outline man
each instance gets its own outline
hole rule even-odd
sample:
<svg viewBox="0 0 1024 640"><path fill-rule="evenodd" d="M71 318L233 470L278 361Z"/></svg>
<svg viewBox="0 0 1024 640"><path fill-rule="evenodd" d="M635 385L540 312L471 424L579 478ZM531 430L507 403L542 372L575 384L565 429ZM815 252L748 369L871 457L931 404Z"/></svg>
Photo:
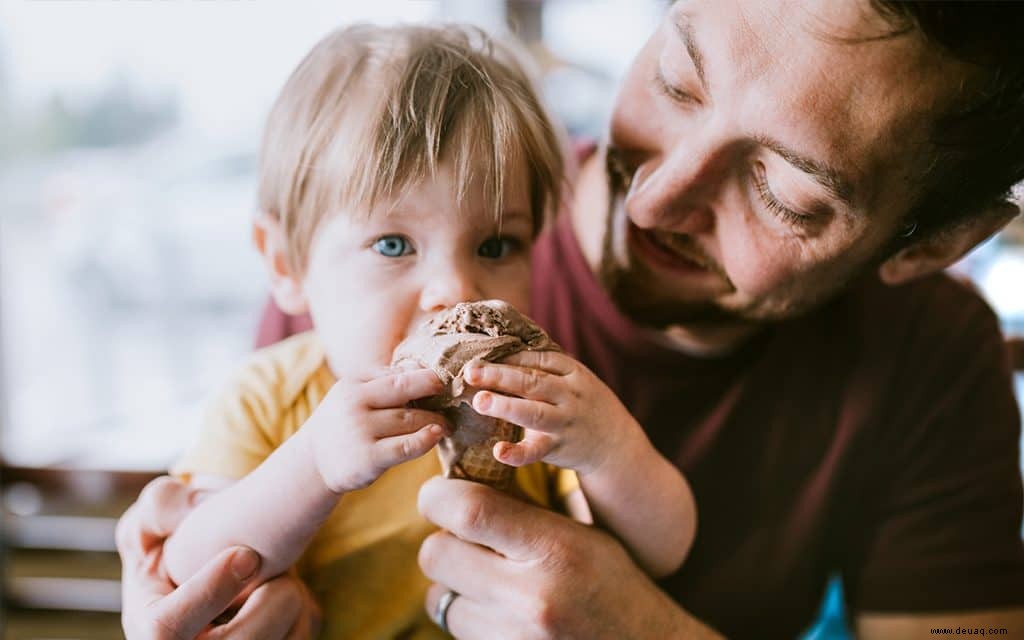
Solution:
<svg viewBox="0 0 1024 640"><path fill-rule="evenodd" d="M607 381L646 428L654 444L683 470L694 488L699 514L697 543L683 569L658 585L649 580L610 536L473 484L436 478L421 489L420 511L443 529L423 543L419 563L432 581L426 608L457 637L792 637L810 622L829 574L841 573L855 630L866 638L918 636L938 627L1024 631L1024 549L1021 542L1020 419L996 319L973 293L938 273L1006 224L1019 210L1004 199L1009 187L1024 178L1024 54L1019 45L1024 19L1018 5L742 0L677 2L637 57L617 99L607 150L583 166L572 211L536 247L534 313L559 342ZM517 375L524 397L546 383L543 375Z"/></svg>

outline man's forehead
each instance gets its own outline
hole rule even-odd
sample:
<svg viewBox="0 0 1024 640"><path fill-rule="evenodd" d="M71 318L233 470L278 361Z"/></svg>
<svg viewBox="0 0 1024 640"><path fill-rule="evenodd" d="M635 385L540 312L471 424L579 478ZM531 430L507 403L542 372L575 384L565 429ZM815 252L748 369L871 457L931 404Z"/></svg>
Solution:
<svg viewBox="0 0 1024 640"><path fill-rule="evenodd" d="M750 0L727 0L723 2L700 2L681 4L673 14L676 34L686 30L699 40L701 51L717 51L720 64L739 79L750 81L762 78L782 78L790 81L790 91L778 93L780 97L800 91L828 92L845 98L873 95L873 89L913 96L917 88L935 94L942 74L925 74L929 69L938 70L937 55L913 33L896 34L874 11L853 0L840 0L823 4L814 0L795 0L779 3ZM913 86L905 86L905 76L910 73L920 74Z"/></svg>

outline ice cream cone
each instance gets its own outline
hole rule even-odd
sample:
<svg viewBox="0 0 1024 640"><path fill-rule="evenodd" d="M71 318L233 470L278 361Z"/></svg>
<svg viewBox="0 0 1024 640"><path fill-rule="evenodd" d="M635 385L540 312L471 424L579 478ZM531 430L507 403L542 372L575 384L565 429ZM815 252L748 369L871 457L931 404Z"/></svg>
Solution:
<svg viewBox="0 0 1024 640"><path fill-rule="evenodd" d="M465 366L475 360L495 361L524 350L558 350L558 346L535 324L510 305L501 301L492 300L472 303L462 303L435 316L418 331L411 335L395 350L393 364L397 366L421 366L433 369L447 386L444 393L417 403L421 407L439 411L448 419L454 432L443 438L437 449L445 476L476 481L504 490L511 488L516 469L493 458L493 446L500 441L518 442L524 436L522 427L505 421L481 415L472 409L471 401L476 389L467 386L463 378Z"/></svg>

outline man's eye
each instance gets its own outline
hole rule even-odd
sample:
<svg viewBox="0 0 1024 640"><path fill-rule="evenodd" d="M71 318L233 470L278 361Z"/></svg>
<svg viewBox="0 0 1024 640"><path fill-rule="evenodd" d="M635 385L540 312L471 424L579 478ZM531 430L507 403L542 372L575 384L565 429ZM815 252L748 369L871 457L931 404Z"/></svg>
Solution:
<svg viewBox="0 0 1024 640"><path fill-rule="evenodd" d="M405 237L397 235L388 235L377 239L372 246L375 251L386 257L398 257L412 253L412 248L411 244Z"/></svg>
<svg viewBox="0 0 1024 640"><path fill-rule="evenodd" d="M519 241L513 238L495 236L487 239L480 245L477 252L478 256L491 259L498 259L506 257L521 246Z"/></svg>
<svg viewBox="0 0 1024 640"><path fill-rule="evenodd" d="M700 101L696 96L670 83L660 69L655 71L654 80L656 86L661 93L677 103L691 105L699 105Z"/></svg>
<svg viewBox="0 0 1024 640"><path fill-rule="evenodd" d="M762 165L754 170L754 185L763 203L768 210L788 224L796 226L807 226L815 220L815 216L792 210L781 202L774 194L768 184L765 171Z"/></svg>

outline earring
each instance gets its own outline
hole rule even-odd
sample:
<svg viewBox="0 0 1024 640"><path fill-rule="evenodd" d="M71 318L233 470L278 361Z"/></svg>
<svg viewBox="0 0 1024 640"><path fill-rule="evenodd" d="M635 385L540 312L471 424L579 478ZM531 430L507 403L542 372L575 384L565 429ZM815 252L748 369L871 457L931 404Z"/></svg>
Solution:
<svg viewBox="0 0 1024 640"><path fill-rule="evenodd" d="M908 238L912 236L916 231L918 227L918 224L916 220L912 220L903 226L903 230L900 234L900 238Z"/></svg>

